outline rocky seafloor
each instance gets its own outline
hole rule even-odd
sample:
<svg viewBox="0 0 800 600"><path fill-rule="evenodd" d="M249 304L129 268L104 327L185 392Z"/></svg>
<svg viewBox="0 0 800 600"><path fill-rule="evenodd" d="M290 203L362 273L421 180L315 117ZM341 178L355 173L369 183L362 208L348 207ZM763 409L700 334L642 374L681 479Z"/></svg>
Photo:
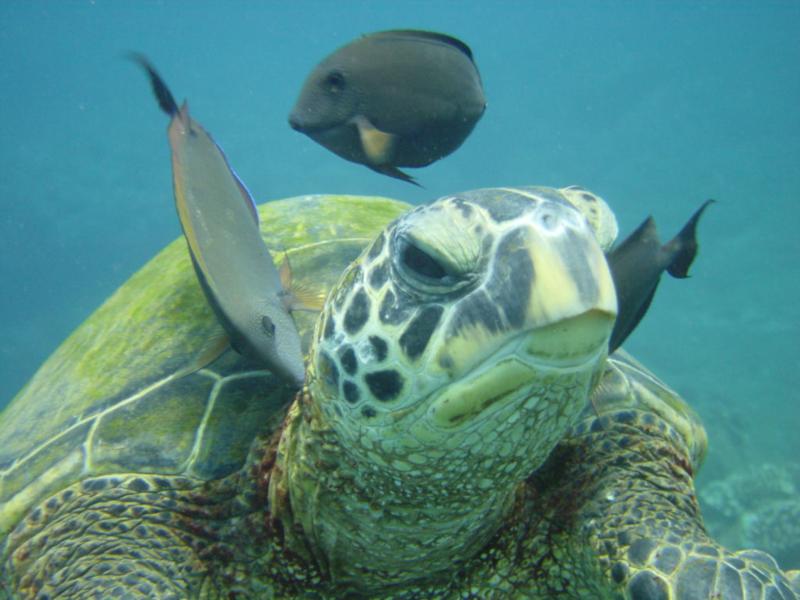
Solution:
<svg viewBox="0 0 800 600"><path fill-rule="evenodd" d="M773 555L783 569L800 569L800 465L789 463L780 464L767 462L756 466L750 466L725 477L705 482L698 491L707 528L720 543L731 549L754 548L766 551Z"/></svg>

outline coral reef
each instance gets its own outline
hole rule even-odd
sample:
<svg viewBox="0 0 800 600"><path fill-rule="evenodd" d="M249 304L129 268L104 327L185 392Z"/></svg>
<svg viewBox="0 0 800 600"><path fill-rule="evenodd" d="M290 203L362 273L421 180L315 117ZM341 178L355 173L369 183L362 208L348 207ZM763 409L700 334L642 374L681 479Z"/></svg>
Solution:
<svg viewBox="0 0 800 600"><path fill-rule="evenodd" d="M727 477L707 482L699 488L698 492L707 528L722 543L730 548L757 548L773 555L783 569L800 569L800 466L793 464L764 463L757 466L737 471Z"/></svg>

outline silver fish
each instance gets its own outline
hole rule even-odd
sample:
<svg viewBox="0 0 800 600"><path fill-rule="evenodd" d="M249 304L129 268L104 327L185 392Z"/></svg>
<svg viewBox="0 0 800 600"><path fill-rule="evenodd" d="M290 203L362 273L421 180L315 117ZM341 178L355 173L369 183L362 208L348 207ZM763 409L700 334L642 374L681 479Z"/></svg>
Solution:
<svg viewBox="0 0 800 600"><path fill-rule="evenodd" d="M280 275L260 234L256 207L247 189L229 165L222 151L200 124L191 118L186 102L179 108L167 86L145 57L135 54L130 56L147 72L160 107L171 117L168 134L172 155L174 195L178 214L196 272L207 299L235 349L262 362L291 385L301 387L305 376L300 337L289 311L289 294L283 287Z"/></svg>

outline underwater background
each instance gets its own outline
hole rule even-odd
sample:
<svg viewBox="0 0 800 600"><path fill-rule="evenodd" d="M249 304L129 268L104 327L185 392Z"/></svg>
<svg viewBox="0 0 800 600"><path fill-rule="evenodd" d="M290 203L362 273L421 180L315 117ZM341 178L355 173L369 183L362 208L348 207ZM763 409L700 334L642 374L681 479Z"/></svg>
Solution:
<svg viewBox="0 0 800 600"><path fill-rule="evenodd" d="M711 534L730 547L755 546L774 553L784 568L800 567L800 89L800 2L308 2L29 2L5 0L0 5L0 408L4 407L58 344L134 271L180 233L173 203L165 116L158 110L142 71L122 56L130 49L148 54L178 98L189 97L193 116L211 132L258 201L316 192L384 195L419 203L459 190L500 185L583 185L604 197L615 211L624 236L651 213L668 240L706 197L718 200L700 223L701 250L688 281L663 280L652 308L625 347L685 397L701 415L709 434L710 449L697 486ZM426 188L419 189L344 161L288 127L287 117L306 75L325 55L361 34L388 28L429 28L455 35L471 46L485 85L488 110L462 148L426 169L408 171Z"/></svg>

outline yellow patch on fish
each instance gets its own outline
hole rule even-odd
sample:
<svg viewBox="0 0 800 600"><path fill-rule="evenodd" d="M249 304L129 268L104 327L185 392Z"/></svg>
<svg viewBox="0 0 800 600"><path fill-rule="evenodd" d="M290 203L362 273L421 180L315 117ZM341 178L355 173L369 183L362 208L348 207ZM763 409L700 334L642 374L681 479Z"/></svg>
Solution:
<svg viewBox="0 0 800 600"><path fill-rule="evenodd" d="M392 150L395 136L391 134L381 131L373 126L366 118L358 117L356 123L364 152L372 164L378 165L382 165L391 161Z"/></svg>

